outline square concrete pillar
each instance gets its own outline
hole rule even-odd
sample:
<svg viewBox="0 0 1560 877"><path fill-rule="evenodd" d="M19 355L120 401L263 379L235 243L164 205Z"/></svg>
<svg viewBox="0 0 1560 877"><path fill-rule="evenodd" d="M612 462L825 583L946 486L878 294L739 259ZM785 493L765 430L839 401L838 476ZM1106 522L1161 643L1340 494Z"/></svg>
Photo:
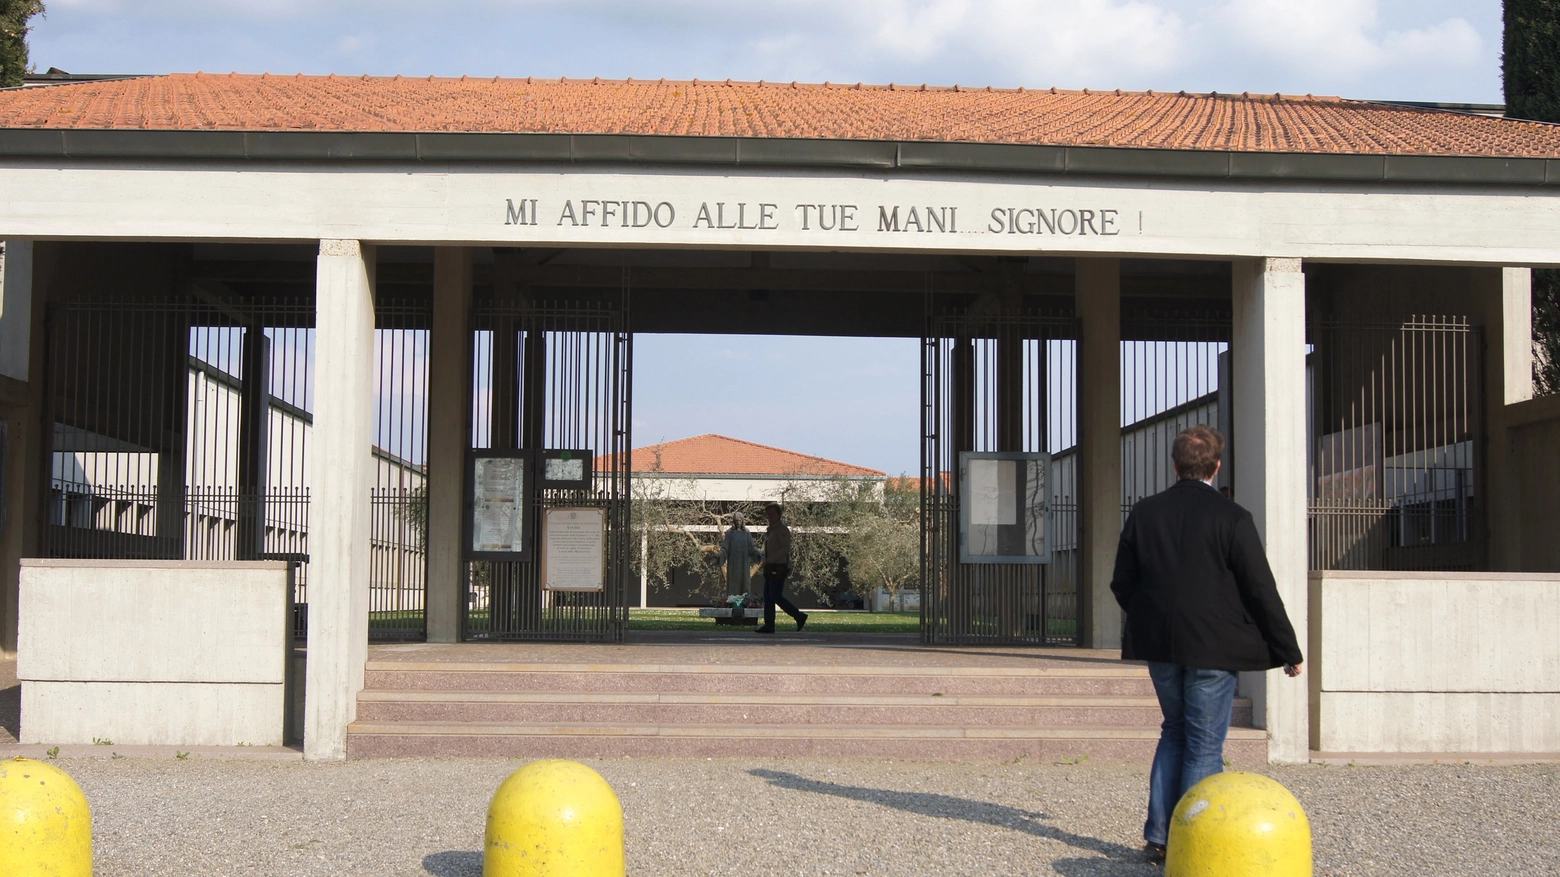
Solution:
<svg viewBox="0 0 1560 877"><path fill-rule="evenodd" d="M1476 292L1481 307L1486 347L1484 378L1486 430L1488 438L1485 457L1488 483L1483 489L1488 531L1489 569L1496 571L1522 571L1520 504L1511 500L1517 495L1515 463L1506 421L1506 406L1533 398L1533 369L1531 271L1528 267L1495 269L1477 269L1475 280Z"/></svg>
<svg viewBox="0 0 1560 877"><path fill-rule="evenodd" d="M4 242L3 255L0 255L0 376L24 382L28 380L28 372L32 326L33 241L23 239L11 239Z"/></svg>
<svg viewBox="0 0 1560 877"><path fill-rule="evenodd" d="M353 240L321 240L317 265L314 418L310 465L312 476L309 545L307 672L304 739L306 759L339 760L346 757L346 726L355 718L356 696L363 687L368 631L370 553L370 497L373 484L374 340L374 250Z"/></svg>
<svg viewBox="0 0 1560 877"><path fill-rule="evenodd" d="M1088 648L1119 649L1122 643L1122 613L1109 587L1122 526L1121 501L1121 343L1120 264L1118 259L1082 258L1076 260L1076 311L1082 323L1079 364L1078 418L1080 461L1077 486L1080 506L1080 580L1077 601L1081 645Z"/></svg>
<svg viewBox="0 0 1560 877"><path fill-rule="evenodd" d="M27 515L29 481L37 481L30 463L38 454L33 441L37 408L31 404L35 388L28 385L32 333L34 329L33 298L33 246L30 240L11 239L4 242L4 251L0 258L0 657L16 657L19 598L19 560L30 551L26 531L32 528Z"/></svg>
<svg viewBox="0 0 1560 877"><path fill-rule="evenodd" d="M1306 414L1305 284L1299 259L1238 260L1233 266L1233 413L1236 468L1234 491L1241 504L1252 513L1289 618L1303 645L1308 629L1307 469ZM1309 755L1309 701L1307 680L1286 678L1280 669L1260 674L1244 674L1243 689L1253 698L1255 722L1269 731L1269 760L1284 763L1307 762Z"/></svg>
<svg viewBox="0 0 1560 877"><path fill-rule="evenodd" d="M471 296L472 256L468 247L441 247L435 249L433 321L430 340L428 471L428 571L426 601L427 641L451 644L460 640L465 590L465 569L462 539L465 459L470 443L471 360L469 314Z"/></svg>

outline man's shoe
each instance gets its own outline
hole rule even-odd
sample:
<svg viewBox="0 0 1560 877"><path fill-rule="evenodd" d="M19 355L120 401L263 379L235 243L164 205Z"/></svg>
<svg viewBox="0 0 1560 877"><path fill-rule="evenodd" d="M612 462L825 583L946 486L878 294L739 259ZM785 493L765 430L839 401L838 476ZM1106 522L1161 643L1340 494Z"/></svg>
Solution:
<svg viewBox="0 0 1560 877"><path fill-rule="evenodd" d="M771 627L766 627L760 626L754 630L755 633L762 634L771 634L775 633L775 628Z"/></svg>
<svg viewBox="0 0 1560 877"><path fill-rule="evenodd" d="M1148 863L1155 865L1163 865L1166 859L1167 849L1165 845L1150 842L1146 842L1144 849L1144 854Z"/></svg>
<svg viewBox="0 0 1560 877"><path fill-rule="evenodd" d="M808 613L802 613L797 622L797 631L800 632L805 625L809 617Z"/></svg>

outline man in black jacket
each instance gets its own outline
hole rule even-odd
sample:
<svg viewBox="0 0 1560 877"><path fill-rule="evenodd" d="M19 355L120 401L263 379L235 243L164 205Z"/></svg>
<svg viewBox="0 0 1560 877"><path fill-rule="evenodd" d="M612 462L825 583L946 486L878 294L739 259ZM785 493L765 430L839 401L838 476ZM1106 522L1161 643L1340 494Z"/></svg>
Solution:
<svg viewBox="0 0 1560 877"><path fill-rule="evenodd" d="M1171 488L1136 504L1121 535L1111 588L1127 617L1122 659L1147 661L1164 719L1151 773L1150 799L1144 833L1149 859L1163 862L1171 813L1182 795L1204 777L1220 772L1238 671L1262 671L1282 666L1291 678L1300 675L1303 655L1279 594L1251 514L1211 486L1220 465L1225 440L1215 429L1199 424L1179 433L1172 446L1172 460L1180 480Z"/></svg>

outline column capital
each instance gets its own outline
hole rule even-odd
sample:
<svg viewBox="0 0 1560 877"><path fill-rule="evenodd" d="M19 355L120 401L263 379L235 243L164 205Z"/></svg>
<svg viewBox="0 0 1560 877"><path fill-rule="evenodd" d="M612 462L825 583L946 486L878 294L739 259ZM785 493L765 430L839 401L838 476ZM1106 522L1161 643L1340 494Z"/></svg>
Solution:
<svg viewBox="0 0 1560 877"><path fill-rule="evenodd" d="M357 239L320 239L319 256L339 256L358 257L362 256L362 245Z"/></svg>
<svg viewBox="0 0 1560 877"><path fill-rule="evenodd" d="M1264 273L1302 273L1302 260L1298 258L1282 257L1264 257L1258 259L1258 270Z"/></svg>

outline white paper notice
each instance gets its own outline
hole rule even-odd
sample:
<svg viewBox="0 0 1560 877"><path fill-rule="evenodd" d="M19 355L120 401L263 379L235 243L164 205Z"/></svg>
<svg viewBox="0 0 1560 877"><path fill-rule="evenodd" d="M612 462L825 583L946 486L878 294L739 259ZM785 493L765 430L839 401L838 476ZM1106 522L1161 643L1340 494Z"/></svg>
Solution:
<svg viewBox="0 0 1560 877"><path fill-rule="evenodd" d="M972 525L1009 525L1017 523L1017 512L1015 490L1017 460L969 460L968 465L969 493L971 505L968 522Z"/></svg>
<svg viewBox="0 0 1560 877"><path fill-rule="evenodd" d="M584 460L579 458L570 459L548 458L544 462L544 478L549 481L560 482L582 482L584 478Z"/></svg>
<svg viewBox="0 0 1560 877"><path fill-rule="evenodd" d="M585 591L599 591L604 588L605 572L604 568L605 522L604 510L593 508L555 508L544 511L543 530L543 586L550 590Z"/></svg>
<svg viewBox="0 0 1560 877"><path fill-rule="evenodd" d="M477 458L474 464L473 549L479 551L521 551L522 545L524 470L522 460L510 458Z"/></svg>

